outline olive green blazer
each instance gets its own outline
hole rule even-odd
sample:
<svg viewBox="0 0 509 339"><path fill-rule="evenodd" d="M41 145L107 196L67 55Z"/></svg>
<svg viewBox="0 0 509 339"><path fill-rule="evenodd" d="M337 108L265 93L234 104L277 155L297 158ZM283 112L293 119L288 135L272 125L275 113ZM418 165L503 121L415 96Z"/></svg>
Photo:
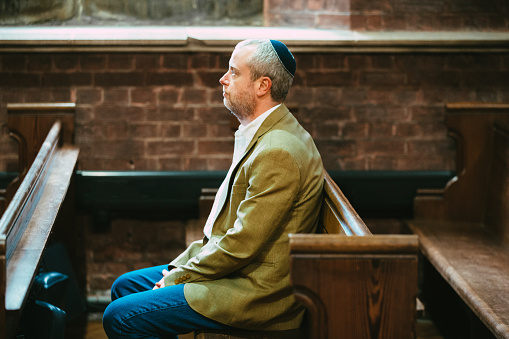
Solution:
<svg viewBox="0 0 509 339"><path fill-rule="evenodd" d="M290 282L289 233L309 233L315 231L320 207L323 182L323 168L321 158L310 135L305 131L285 106L281 105L267 117L255 135L242 158L230 174L226 200L213 225L211 240L193 242L186 250L169 265L175 267L165 279L166 286L185 282L184 294L191 308L209 318L228 325L246 329L285 330L299 327L305 309L295 300Z"/></svg>

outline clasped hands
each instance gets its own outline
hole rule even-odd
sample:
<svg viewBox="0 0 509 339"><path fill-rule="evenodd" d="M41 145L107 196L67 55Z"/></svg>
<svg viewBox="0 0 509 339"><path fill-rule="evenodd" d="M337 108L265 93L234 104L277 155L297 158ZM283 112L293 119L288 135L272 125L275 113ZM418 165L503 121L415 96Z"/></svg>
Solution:
<svg viewBox="0 0 509 339"><path fill-rule="evenodd" d="M153 290L154 290L165 287L165 285L164 280L167 275L169 275L170 272L168 270L164 269L163 268L162 275L163 273L163 278L158 282L157 282L153 288Z"/></svg>

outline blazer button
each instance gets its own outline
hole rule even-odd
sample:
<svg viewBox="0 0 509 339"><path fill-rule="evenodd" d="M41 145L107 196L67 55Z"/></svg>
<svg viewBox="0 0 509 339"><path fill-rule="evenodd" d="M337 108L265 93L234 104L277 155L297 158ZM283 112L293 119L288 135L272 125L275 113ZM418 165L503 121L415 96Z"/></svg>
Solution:
<svg viewBox="0 0 509 339"><path fill-rule="evenodd" d="M176 280L175 278L174 282L176 286L178 283L179 283L177 278Z"/></svg>
<svg viewBox="0 0 509 339"><path fill-rule="evenodd" d="M190 273L189 275L188 273L186 276L187 279L190 279L191 277Z"/></svg>

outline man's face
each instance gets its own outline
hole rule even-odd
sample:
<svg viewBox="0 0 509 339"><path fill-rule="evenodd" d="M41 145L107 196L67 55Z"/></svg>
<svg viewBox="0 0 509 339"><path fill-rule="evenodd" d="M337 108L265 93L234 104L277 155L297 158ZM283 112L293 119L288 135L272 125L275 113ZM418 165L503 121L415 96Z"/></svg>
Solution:
<svg viewBox="0 0 509 339"><path fill-rule="evenodd" d="M251 81L251 74L249 69L245 62L253 51L254 47L252 46L246 46L234 50L229 62L229 69L220 80L220 82L223 86L223 101L225 106L240 120L249 120L249 118L254 112L256 104L255 87L255 83Z"/></svg>

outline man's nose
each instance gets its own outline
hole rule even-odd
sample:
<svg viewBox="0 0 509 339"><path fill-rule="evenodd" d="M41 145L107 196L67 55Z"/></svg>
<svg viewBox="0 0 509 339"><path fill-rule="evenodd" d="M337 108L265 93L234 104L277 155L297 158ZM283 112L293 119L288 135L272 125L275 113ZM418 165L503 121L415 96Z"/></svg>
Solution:
<svg viewBox="0 0 509 339"><path fill-rule="evenodd" d="M227 71L219 80L220 84L222 85L226 85L227 81L227 77L228 73Z"/></svg>

